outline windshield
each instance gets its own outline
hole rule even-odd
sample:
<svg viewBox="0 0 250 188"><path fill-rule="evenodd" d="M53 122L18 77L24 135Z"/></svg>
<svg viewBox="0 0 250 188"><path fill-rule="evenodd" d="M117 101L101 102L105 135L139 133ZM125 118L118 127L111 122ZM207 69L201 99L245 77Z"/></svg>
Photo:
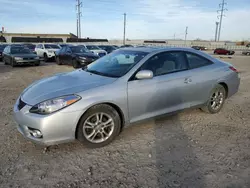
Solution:
<svg viewBox="0 0 250 188"><path fill-rule="evenodd" d="M12 47L11 50L11 54L28 54L32 53L28 48L22 47Z"/></svg>
<svg viewBox="0 0 250 188"><path fill-rule="evenodd" d="M124 75L135 65L144 57L149 53L137 51L132 51L120 50L105 56L97 60L93 63L89 65L85 68L86 71L105 76L112 77L120 77Z"/></svg>
<svg viewBox="0 0 250 188"><path fill-rule="evenodd" d="M90 45L85 46L90 50L100 50L100 48L98 46Z"/></svg>
<svg viewBox="0 0 250 188"><path fill-rule="evenodd" d="M45 49L59 49L61 48L57 45L51 44L45 44L44 47L45 45Z"/></svg>
<svg viewBox="0 0 250 188"><path fill-rule="evenodd" d="M36 46L34 45L25 45L26 47L33 50L33 48L34 50Z"/></svg>
<svg viewBox="0 0 250 188"><path fill-rule="evenodd" d="M89 50L83 47L77 46L73 46L75 47L70 47L70 49L71 49L73 53L88 53L89 51Z"/></svg>

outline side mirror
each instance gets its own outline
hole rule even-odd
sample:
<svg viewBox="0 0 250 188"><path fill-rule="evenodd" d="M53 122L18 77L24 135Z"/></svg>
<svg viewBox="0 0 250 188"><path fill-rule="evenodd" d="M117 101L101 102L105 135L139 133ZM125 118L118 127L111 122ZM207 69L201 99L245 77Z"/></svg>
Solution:
<svg viewBox="0 0 250 188"><path fill-rule="evenodd" d="M140 80L147 79L152 79L153 77L153 72L149 70L142 70L138 72L135 76L136 78Z"/></svg>

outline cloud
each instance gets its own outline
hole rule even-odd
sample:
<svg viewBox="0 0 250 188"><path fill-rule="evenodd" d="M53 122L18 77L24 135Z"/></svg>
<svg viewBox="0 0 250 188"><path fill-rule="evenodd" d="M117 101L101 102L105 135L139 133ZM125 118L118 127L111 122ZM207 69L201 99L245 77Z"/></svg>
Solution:
<svg viewBox="0 0 250 188"><path fill-rule="evenodd" d="M201 3L195 1L173 0L129 0L122 2L122 6L117 5L111 0L93 2L85 3L83 10L82 25L82 36L87 37L98 38L121 39L123 36L123 12L127 12L127 38L132 39L166 39L173 38L175 33L176 38L184 38L185 29L188 25L188 39L194 39L198 38L210 40L214 38L215 30L215 23L217 20L216 8L206 7L208 8L200 7ZM62 1L58 5L58 1L25 0L26 1L12 0L1 0L1 4L0 11L0 15L4 15L5 24L7 31L11 32L56 33L67 33L71 32L76 33L75 7L73 2L67 1ZM250 38L250 25L247 23L250 16L250 7L235 7L227 12L223 22L221 37L222 40L238 40ZM9 7L7 11L2 7ZM10 13L10 8L14 10Z"/></svg>

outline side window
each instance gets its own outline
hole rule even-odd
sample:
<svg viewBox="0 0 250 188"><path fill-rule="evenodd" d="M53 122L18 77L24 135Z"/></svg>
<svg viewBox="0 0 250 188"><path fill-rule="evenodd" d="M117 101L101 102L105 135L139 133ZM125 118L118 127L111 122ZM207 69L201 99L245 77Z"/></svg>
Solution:
<svg viewBox="0 0 250 188"><path fill-rule="evenodd" d="M188 68L184 52L162 52L164 53L160 53L152 57L146 62L143 65L140 70L150 70L153 72L154 76L158 76L166 74L180 71L185 70Z"/></svg>
<svg viewBox="0 0 250 188"><path fill-rule="evenodd" d="M41 44L38 44L37 47L39 49L41 49Z"/></svg>
<svg viewBox="0 0 250 188"><path fill-rule="evenodd" d="M66 51L66 47L62 47L60 51L60 54L64 54Z"/></svg>
<svg viewBox="0 0 250 188"><path fill-rule="evenodd" d="M8 50L9 46L5 47L4 51L2 52L7 53L8 53Z"/></svg>
<svg viewBox="0 0 250 188"><path fill-rule="evenodd" d="M204 57L202 57L198 55L190 53L186 53L187 58L189 65L189 67L190 69L202 67L202 66L206 66L214 63L212 63L212 62Z"/></svg>

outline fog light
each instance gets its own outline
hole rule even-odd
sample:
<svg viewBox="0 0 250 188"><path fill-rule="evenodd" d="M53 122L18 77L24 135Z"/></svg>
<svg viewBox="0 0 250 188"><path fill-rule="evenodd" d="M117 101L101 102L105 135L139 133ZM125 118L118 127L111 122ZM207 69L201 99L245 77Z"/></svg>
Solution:
<svg viewBox="0 0 250 188"><path fill-rule="evenodd" d="M43 136L41 132L41 131L35 129L29 128L29 129L31 136L35 137L36 138L42 138Z"/></svg>

